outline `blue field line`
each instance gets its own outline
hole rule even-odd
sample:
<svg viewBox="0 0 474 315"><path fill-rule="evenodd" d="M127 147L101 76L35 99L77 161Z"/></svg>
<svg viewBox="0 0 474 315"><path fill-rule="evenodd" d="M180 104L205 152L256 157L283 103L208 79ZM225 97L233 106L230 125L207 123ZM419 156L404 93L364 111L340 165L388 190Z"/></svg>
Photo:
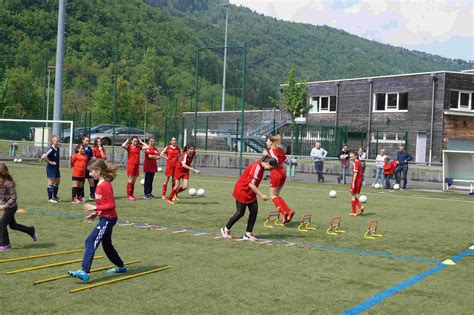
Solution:
<svg viewBox="0 0 474 315"><path fill-rule="evenodd" d="M316 244L298 243L293 244L300 247L306 247L310 248L327 250L344 252L388 258L418 262L439 264L441 262L439 260L419 258L400 255L396 255L389 253L381 253L377 252L367 251L345 248L326 246ZM84 217L65 213L59 213L47 211L39 210L26 210L24 212L37 213L56 216L63 217L68 217L75 218L84 219ZM172 227L168 227L160 226L161 228L165 228L172 231L186 231L191 233L207 235L214 235L213 233L208 232L195 229L187 229ZM291 243L283 240L273 239L268 239L262 238L259 240L267 240L274 244L287 245ZM119 221L119 224L129 224L129 221L125 220L126 221ZM132 223L137 226L144 225L144 223ZM152 226L152 223L147 225ZM215 235L220 235L219 233Z"/></svg>
<svg viewBox="0 0 474 315"><path fill-rule="evenodd" d="M450 266L440 263L435 266L404 281L375 295L359 304L341 313L341 314L346 315L351 315L366 311L376 305L395 294L404 290L430 276ZM467 256L474 254L474 250L470 249L463 251L450 259L456 262Z"/></svg>

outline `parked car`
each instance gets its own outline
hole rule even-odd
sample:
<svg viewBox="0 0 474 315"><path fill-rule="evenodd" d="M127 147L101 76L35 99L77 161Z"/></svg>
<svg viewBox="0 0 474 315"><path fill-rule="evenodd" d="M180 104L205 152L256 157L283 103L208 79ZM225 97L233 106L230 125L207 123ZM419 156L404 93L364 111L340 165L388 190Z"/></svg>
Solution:
<svg viewBox="0 0 474 315"><path fill-rule="evenodd" d="M115 128L115 145L121 145L127 138L131 138L132 136L136 136L143 140L148 141L149 138L155 136L151 133L147 133L145 134L143 130L136 128L126 127L120 126ZM113 129L110 129L103 132L91 133L91 139L94 139L99 136L102 140L102 144L106 145L110 145L112 143L113 135Z"/></svg>
<svg viewBox="0 0 474 315"><path fill-rule="evenodd" d="M80 142L83 135L89 135L89 128L74 128L73 142L78 143ZM90 134L99 133L106 131L113 128L113 124L101 124L90 128ZM61 138L62 142L66 142L65 143L69 142L70 133L70 129L65 129ZM120 127L124 127L123 126L119 125L116 125L116 128Z"/></svg>

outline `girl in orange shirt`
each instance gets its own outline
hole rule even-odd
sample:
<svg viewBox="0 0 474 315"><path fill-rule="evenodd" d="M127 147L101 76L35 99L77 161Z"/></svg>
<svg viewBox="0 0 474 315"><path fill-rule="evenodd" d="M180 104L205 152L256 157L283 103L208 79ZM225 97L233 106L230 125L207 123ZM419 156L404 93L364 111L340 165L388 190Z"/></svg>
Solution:
<svg viewBox="0 0 474 315"><path fill-rule="evenodd" d="M84 192L84 185L86 174L87 169L88 157L85 153L84 147L82 144L77 146L75 152L77 153L73 155L71 159L72 173L72 203L78 203L83 202Z"/></svg>

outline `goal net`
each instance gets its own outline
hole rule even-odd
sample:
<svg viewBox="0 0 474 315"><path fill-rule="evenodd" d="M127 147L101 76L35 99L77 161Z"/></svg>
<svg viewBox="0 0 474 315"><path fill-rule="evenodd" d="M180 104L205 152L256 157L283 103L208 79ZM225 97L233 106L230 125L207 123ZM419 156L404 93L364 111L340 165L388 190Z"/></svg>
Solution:
<svg viewBox="0 0 474 315"><path fill-rule="evenodd" d="M451 188L464 189L468 189L472 194L474 183L474 151L461 151L445 150L443 153L443 177L445 181L443 188L443 190L448 190Z"/></svg>
<svg viewBox="0 0 474 315"><path fill-rule="evenodd" d="M23 162L40 162L42 154L46 152L51 143L52 131L52 127L53 123L59 123L61 132L59 136L62 142L65 138L67 143L61 143L60 156L61 160L67 160L70 167L70 158L74 153L73 143L72 142L74 137L70 136L71 131L75 129L73 121L53 120L39 120L17 119L0 119L0 160L7 160L18 161L19 159Z"/></svg>

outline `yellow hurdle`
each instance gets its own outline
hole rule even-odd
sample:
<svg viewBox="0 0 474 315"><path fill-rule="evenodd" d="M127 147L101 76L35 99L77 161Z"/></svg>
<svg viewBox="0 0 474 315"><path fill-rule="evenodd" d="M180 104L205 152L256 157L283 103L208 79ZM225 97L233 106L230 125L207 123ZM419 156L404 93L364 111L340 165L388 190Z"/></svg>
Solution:
<svg viewBox="0 0 474 315"><path fill-rule="evenodd" d="M47 257L60 255L74 253L83 251L83 249L74 249L76 250L72 250L57 252L45 254L36 255L32 256L28 256L13 258L8 259L0 260L0 263L4 263L18 261L32 259Z"/></svg>
<svg viewBox="0 0 474 315"><path fill-rule="evenodd" d="M171 268L171 265L167 265L162 267L144 272L122 277L111 280L105 281L90 285L70 290L70 293L74 293L79 292L97 287L122 281L127 280L138 277L157 272Z"/></svg>
<svg viewBox="0 0 474 315"><path fill-rule="evenodd" d="M67 278L71 278L70 277L69 275L60 275L62 276L58 276L50 278L34 281L33 284L36 285L54 281ZM115 265L110 265L108 266L102 267L90 270L90 274L91 273L97 272L109 269L115 267ZM140 260L132 260L134 261L125 262L125 265L129 265L136 264L140 262Z"/></svg>
<svg viewBox="0 0 474 315"><path fill-rule="evenodd" d="M82 259L75 259L77 260L73 260L55 263L42 265L37 266L33 267L6 272L7 275L10 275L25 272L31 271L48 268L59 266L76 263L82 261ZM104 258L104 256L97 256L93 258L95 259L93 260L98 259Z"/></svg>

